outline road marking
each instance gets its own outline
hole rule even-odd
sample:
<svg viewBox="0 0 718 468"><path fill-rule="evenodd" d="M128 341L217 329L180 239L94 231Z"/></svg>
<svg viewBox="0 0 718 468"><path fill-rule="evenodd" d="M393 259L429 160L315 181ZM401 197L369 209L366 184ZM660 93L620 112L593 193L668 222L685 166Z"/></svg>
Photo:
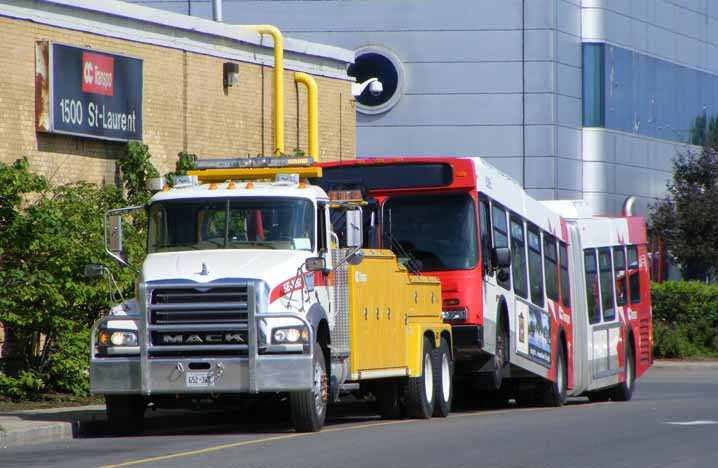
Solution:
<svg viewBox="0 0 718 468"><path fill-rule="evenodd" d="M117 468L191 456L222 450L239 447L294 438L316 436L326 433L341 432L394 425L416 423L428 420L412 419L379 422L333 428L322 429L322 431L317 433L294 433L226 444L193 450L129 461L111 465L104 465L97 468ZM552 410L552 408L508 408L497 410L452 414L447 418L460 418L507 413L527 412L541 410Z"/></svg>
<svg viewBox="0 0 718 468"><path fill-rule="evenodd" d="M714 420L695 420L695 421L673 422L664 422L664 424L675 425L685 426L708 425L718 425L718 421Z"/></svg>
<svg viewBox="0 0 718 468"><path fill-rule="evenodd" d="M193 450L124 462L117 464L100 466L99 468L116 468L172 459L196 455L232 448L294 438L313 436L319 435L323 433L338 432L363 429L372 427L394 425L416 422L416 420L400 420L398 421L391 421L336 428L324 429L320 432L316 433L295 433L250 440L214 446L201 449Z"/></svg>

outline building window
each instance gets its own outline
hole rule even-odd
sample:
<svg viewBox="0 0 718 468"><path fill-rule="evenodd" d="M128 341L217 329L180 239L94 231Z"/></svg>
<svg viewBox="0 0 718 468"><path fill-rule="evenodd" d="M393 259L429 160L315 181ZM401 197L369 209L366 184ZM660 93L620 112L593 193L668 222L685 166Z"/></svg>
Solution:
<svg viewBox="0 0 718 468"><path fill-rule="evenodd" d="M382 91L378 94L372 92L372 88L367 87L360 95L356 97L358 111L365 114L378 114L388 111L397 104L403 94L405 77L404 69L402 63L396 55L391 51L378 46L367 46L357 50L354 64L350 65L347 71L348 75L354 77L357 83L361 83L376 77L382 84Z"/></svg>
<svg viewBox="0 0 718 468"><path fill-rule="evenodd" d="M583 127L601 127L605 126L604 73L605 65L604 44L600 43L584 43L582 48L583 58Z"/></svg>

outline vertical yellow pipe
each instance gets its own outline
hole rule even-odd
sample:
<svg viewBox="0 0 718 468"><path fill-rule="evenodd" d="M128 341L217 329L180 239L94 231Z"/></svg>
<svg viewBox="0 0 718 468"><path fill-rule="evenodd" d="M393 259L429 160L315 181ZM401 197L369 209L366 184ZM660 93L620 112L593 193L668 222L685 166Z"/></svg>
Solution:
<svg viewBox="0 0 718 468"><path fill-rule="evenodd" d="M271 35L274 41L274 80L275 136L275 146L274 151L275 155L284 153L284 95L283 76L284 72L283 61L283 37L281 31L276 27L272 25L243 25L242 27L252 30L260 34L266 34Z"/></svg>
<svg viewBox="0 0 718 468"><path fill-rule="evenodd" d="M305 73L299 72L295 72L295 81L306 86L308 95L308 152L309 156L313 157L315 162L319 162L318 122L318 90L316 82L313 77Z"/></svg>

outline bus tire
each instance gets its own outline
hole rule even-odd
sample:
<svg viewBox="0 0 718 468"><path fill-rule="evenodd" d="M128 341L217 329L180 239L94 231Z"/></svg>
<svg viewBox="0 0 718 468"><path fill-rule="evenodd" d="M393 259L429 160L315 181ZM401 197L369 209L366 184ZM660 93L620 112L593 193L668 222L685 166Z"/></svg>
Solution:
<svg viewBox="0 0 718 468"><path fill-rule="evenodd" d="M407 416L419 419L427 419L432 416L434 409L435 397L432 358L431 359L432 347L431 341L424 336L422 355L422 372L420 376L408 378L404 391L406 412Z"/></svg>
<svg viewBox="0 0 718 468"><path fill-rule="evenodd" d="M141 432L144 424L144 414L147 403L143 397L139 395L105 395L106 408L106 412L108 423L110 433L120 436L128 436L135 435Z"/></svg>
<svg viewBox="0 0 718 468"><path fill-rule="evenodd" d="M493 383L494 390L500 390L503 380L503 374L504 368L509 364L509 340L505 322L502 317L498 318L496 332L496 345L494 358Z"/></svg>
<svg viewBox="0 0 718 468"><path fill-rule="evenodd" d="M433 417L447 417L451 409L453 397L453 362L451 356L449 345L443 337L439 347L433 350L432 354L433 364L435 404L434 402Z"/></svg>
<svg viewBox="0 0 718 468"><path fill-rule="evenodd" d="M563 347L559 342L558 346L556 376L555 380L545 385L540 394L539 401L543 406L558 407L562 406L566 402L567 396L567 373L566 360L564 354Z"/></svg>
<svg viewBox="0 0 718 468"><path fill-rule="evenodd" d="M323 352L319 343L315 343L314 348L313 367L313 384L312 389L298 392L292 392L290 395L290 404L293 423L297 432L316 432L320 431L324 424L326 418L328 394L326 365Z"/></svg>
<svg viewBox="0 0 718 468"><path fill-rule="evenodd" d="M387 379L376 383L376 391L377 409L382 419L400 419L402 410L400 399L399 382L395 379Z"/></svg>
<svg viewBox="0 0 718 468"><path fill-rule="evenodd" d="M633 348L629 343L626 347L626 359L624 367L624 381L617 386L610 390L609 395L612 401L631 401L632 395L635 385L635 365Z"/></svg>

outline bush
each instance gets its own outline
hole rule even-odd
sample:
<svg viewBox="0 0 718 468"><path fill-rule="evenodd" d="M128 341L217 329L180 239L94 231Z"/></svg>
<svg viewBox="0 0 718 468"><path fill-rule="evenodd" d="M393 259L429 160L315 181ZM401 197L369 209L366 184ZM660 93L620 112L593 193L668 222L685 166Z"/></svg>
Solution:
<svg viewBox="0 0 718 468"><path fill-rule="evenodd" d="M654 354L655 358L687 358L718 357L718 285L709 285L694 281L666 282L660 284L652 284Z"/></svg>

